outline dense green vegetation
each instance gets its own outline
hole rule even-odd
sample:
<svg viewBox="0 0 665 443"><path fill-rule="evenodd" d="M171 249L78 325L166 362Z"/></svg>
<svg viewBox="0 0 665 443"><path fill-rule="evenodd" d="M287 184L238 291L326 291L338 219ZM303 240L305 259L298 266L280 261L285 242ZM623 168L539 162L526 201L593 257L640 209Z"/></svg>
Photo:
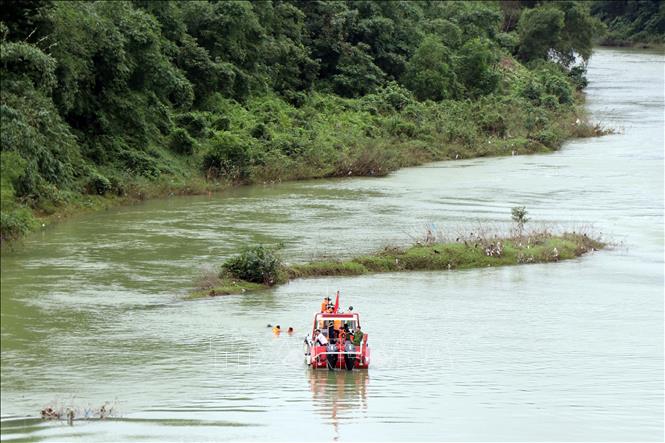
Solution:
<svg viewBox="0 0 665 443"><path fill-rule="evenodd" d="M665 45L665 3L661 0L596 0L591 7L592 14L601 20L607 27L607 32L600 44L612 46L630 46L638 44L645 45Z"/></svg>
<svg viewBox="0 0 665 443"><path fill-rule="evenodd" d="M124 1L84 1L16 0L3 2L1 21L0 99L2 170L1 239L20 237L34 225L34 216L60 215L73 208L95 207L110 201L179 192L193 192L232 184L347 175L382 175L399 167L436 159L533 152L554 149L568 136L595 134L594 128L578 122L577 91L584 87L584 66L573 66L576 54L587 60L599 25L585 2L565 1L552 3L532 1L472 2L409 1L203 1L169 2L146 0Z"/></svg>
<svg viewBox="0 0 665 443"><path fill-rule="evenodd" d="M202 280L191 297L211 296L242 293L248 291L262 289L297 278L322 276L355 275L386 272L462 269L551 262L576 258L588 252L602 249L606 244L583 233L569 232L558 235L545 231L524 233L523 224L514 234L501 237L473 235L453 240L444 241L433 239L418 243L408 248L389 247L375 253L344 260L327 260L308 263L287 265L282 263L275 251L261 246L246 249L225 262L220 273Z"/></svg>

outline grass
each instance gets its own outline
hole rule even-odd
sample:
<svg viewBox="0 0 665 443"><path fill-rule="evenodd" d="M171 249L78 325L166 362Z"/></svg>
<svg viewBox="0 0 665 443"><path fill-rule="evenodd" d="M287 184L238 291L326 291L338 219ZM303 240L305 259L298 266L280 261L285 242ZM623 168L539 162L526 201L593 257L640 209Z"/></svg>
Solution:
<svg viewBox="0 0 665 443"><path fill-rule="evenodd" d="M249 282L237 279L223 278L213 287L206 289L200 289L195 291L188 295L187 299L193 299L211 296L229 295L243 293L249 291L254 291L267 288L269 286L262 284Z"/></svg>
<svg viewBox="0 0 665 443"><path fill-rule="evenodd" d="M568 232L553 234L546 230L542 230L504 237L472 235L458 238L454 241L435 241L419 242L407 248L388 247L374 253L345 260L326 260L300 264L284 265L277 284L300 278L328 276L351 276L389 272L426 271L442 271L539 263L548 263L577 258L589 252L606 248L605 243L584 233ZM269 285L257 283L252 283L232 278L222 273L203 285L199 284L199 289L191 294L190 298L220 295L236 294L254 290L267 289Z"/></svg>

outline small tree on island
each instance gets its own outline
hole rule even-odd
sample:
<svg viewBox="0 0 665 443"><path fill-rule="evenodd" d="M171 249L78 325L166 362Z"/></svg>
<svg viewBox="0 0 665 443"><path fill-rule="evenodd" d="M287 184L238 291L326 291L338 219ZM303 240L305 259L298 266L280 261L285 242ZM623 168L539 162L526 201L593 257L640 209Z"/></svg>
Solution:
<svg viewBox="0 0 665 443"><path fill-rule="evenodd" d="M511 209L512 219L515 223L517 228L518 234L521 238L523 232L525 223L529 221L529 219L527 216L528 212L525 206L516 206Z"/></svg>
<svg viewBox="0 0 665 443"><path fill-rule="evenodd" d="M271 286L280 281L280 272L282 268L282 263L280 258L275 251L278 248L259 245L252 247L246 247L238 254L226 260L222 265L222 270L219 277L224 277L226 273L236 278L250 282L256 283L260 283Z"/></svg>

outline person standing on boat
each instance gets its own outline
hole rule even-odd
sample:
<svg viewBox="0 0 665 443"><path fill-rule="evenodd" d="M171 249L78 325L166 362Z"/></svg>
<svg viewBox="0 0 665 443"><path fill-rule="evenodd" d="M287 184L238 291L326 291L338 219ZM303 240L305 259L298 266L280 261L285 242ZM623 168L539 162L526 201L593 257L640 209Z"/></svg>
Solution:
<svg viewBox="0 0 665 443"><path fill-rule="evenodd" d="M328 307L331 303L331 299L330 297L325 297L323 300L322 304L321 302L321 312L326 312L328 308Z"/></svg>
<svg viewBox="0 0 665 443"><path fill-rule="evenodd" d="M348 336L346 331L342 328L340 328L338 334L338 341L340 352L344 347Z"/></svg>
<svg viewBox="0 0 665 443"><path fill-rule="evenodd" d="M355 346L359 346L362 342L363 336L364 335L362 331L360 326L357 326L352 336L352 342Z"/></svg>
<svg viewBox="0 0 665 443"><path fill-rule="evenodd" d="M336 338L336 332L333 320L329 321L328 332L328 338L331 343L335 343L334 342Z"/></svg>
<svg viewBox="0 0 665 443"><path fill-rule="evenodd" d="M315 335L314 343L317 345L324 346L328 344L328 340L322 332L318 329L315 332L316 337Z"/></svg>

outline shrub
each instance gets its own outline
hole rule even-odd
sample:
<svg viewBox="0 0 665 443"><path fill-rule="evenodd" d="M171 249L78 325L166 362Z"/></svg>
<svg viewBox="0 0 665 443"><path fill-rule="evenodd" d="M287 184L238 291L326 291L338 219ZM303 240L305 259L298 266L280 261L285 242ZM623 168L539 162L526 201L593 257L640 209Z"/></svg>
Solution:
<svg viewBox="0 0 665 443"><path fill-rule="evenodd" d="M547 94L543 96L541 101L543 106L547 108L552 110L556 110L557 109L559 105L559 101L557 97L551 94Z"/></svg>
<svg viewBox="0 0 665 443"><path fill-rule="evenodd" d="M169 146L171 150L175 152L180 154L189 155L193 154L194 150L195 142L186 130L182 128L176 128L170 136Z"/></svg>
<svg viewBox="0 0 665 443"><path fill-rule="evenodd" d="M386 120L387 128L389 133L394 136L410 138L415 136L417 131L416 125L412 122L403 119L399 116L395 116Z"/></svg>
<svg viewBox="0 0 665 443"><path fill-rule="evenodd" d="M542 81L545 87L546 92L557 97L560 104L569 104L573 102L573 94L571 85L564 75L562 74L555 75L549 72L543 76Z"/></svg>
<svg viewBox="0 0 665 443"><path fill-rule="evenodd" d="M3 210L0 213L0 240L4 241L17 239L26 234L35 227L36 222L30 211L24 208L18 208L13 210Z"/></svg>
<svg viewBox="0 0 665 443"><path fill-rule="evenodd" d="M215 129L220 131L224 131L229 130L230 126L230 121L228 117L224 116L220 116L213 121L212 126Z"/></svg>
<svg viewBox="0 0 665 443"><path fill-rule="evenodd" d="M237 255L226 260L222 266L222 273L221 278L226 273L236 278L251 282L272 285L278 282L282 266L281 260L274 250L260 245L258 246L245 248Z"/></svg>
<svg viewBox="0 0 665 443"><path fill-rule="evenodd" d="M237 135L230 133L221 133L212 142L211 146L203 158L202 167L209 177L215 177L224 175L233 180L240 180L248 177L249 169L249 156L247 147L243 140Z"/></svg>
<svg viewBox="0 0 665 443"><path fill-rule="evenodd" d="M525 225L530 219L528 217L528 212L525 206L518 206L511 208L511 217L513 221L516 225L519 235L521 236Z"/></svg>
<svg viewBox="0 0 665 443"><path fill-rule="evenodd" d="M155 159L150 157L149 155L144 152L130 149L125 151L120 152L118 156L129 169L133 173L147 177L155 178L160 176L161 174L160 170Z"/></svg>
<svg viewBox="0 0 665 443"><path fill-rule="evenodd" d="M206 135L206 130L208 126L208 123L202 114L190 112L191 113L187 113L181 114L176 117L176 123L180 126L186 128L190 134L194 137L198 138Z"/></svg>
<svg viewBox="0 0 665 443"><path fill-rule="evenodd" d="M36 88L41 88L49 92L56 83L55 71L56 61L53 57L43 52L38 48L30 44L23 42L9 42L5 43L3 37L2 48L0 52L0 62L4 70L3 77L7 72L17 76L23 76L29 78Z"/></svg>
<svg viewBox="0 0 665 443"><path fill-rule="evenodd" d="M105 176L100 174L96 172L93 172L90 177L90 178L86 187L88 193L94 193L100 195L104 195L112 189L111 182Z"/></svg>
<svg viewBox="0 0 665 443"><path fill-rule="evenodd" d="M379 89L376 95L380 98L383 105L387 105L396 110L402 110L409 104L414 102L413 96L409 90L403 87L396 82L393 81L388 83L385 87Z"/></svg>
<svg viewBox="0 0 665 443"><path fill-rule="evenodd" d="M264 123L259 123L251 129L251 136L257 139L269 140L271 137L270 133L268 129Z"/></svg>
<svg viewBox="0 0 665 443"><path fill-rule="evenodd" d="M480 125L483 131L496 135L500 137L504 137L506 133L507 129L507 124L503 115L496 111L488 111L483 114L481 118Z"/></svg>
<svg viewBox="0 0 665 443"><path fill-rule="evenodd" d="M537 81L531 78L529 78L526 82L522 83L519 88L519 94L520 96L530 100L535 103L538 103L543 92L543 86Z"/></svg>
<svg viewBox="0 0 665 443"><path fill-rule="evenodd" d="M511 53L518 47L519 43L519 37L516 33L512 32L508 33L504 32L497 33L496 40L500 47Z"/></svg>
<svg viewBox="0 0 665 443"><path fill-rule="evenodd" d="M535 139L544 145L548 147L553 148L557 147L559 143L559 137L554 131L545 129L541 131L536 135Z"/></svg>
<svg viewBox="0 0 665 443"><path fill-rule="evenodd" d="M573 67L569 72L568 76L577 90L582 90L588 85L588 81L586 77L586 67L583 65Z"/></svg>

